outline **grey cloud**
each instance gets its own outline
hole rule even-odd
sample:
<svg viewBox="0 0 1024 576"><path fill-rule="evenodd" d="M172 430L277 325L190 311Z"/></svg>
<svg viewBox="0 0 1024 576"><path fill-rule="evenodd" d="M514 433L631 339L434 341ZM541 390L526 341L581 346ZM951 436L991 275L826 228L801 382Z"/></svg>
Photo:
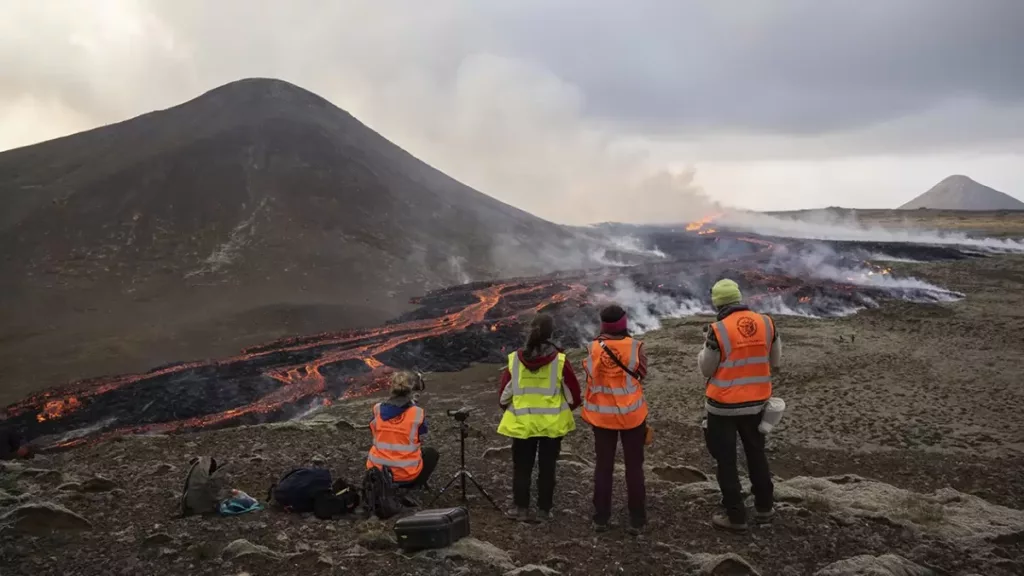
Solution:
<svg viewBox="0 0 1024 576"><path fill-rule="evenodd" d="M959 1L955 0L896 0L884 2L777 0L770 2L596 2L580 0L555 3L533 1L501 14L507 19L503 37L510 52L527 54L588 94L588 112L658 131L698 130L711 132L732 129L791 134L815 134L858 127L924 111L951 98L975 97L997 107L1024 103L1024 75L1017 73L1024 48L1024 3L1014 0Z"/></svg>
<svg viewBox="0 0 1024 576"><path fill-rule="evenodd" d="M1018 60L1024 49L1024 3L1019 0L760 1L550 0L306 0L300 3L242 0L153 0L34 2L0 0L0 87L0 106L24 96L59 103L100 125L179 103L223 83L251 76L277 77L317 92L438 168L507 202L557 221L684 219L708 204L688 173L669 175L646 147L659 138L679 145L676 160L791 159L870 153L929 151L940 147L997 148L1012 143L1019 151L1024 107L1024 80ZM613 203L622 198L650 198L652 202ZM626 136L637 136L639 147L626 146Z"/></svg>

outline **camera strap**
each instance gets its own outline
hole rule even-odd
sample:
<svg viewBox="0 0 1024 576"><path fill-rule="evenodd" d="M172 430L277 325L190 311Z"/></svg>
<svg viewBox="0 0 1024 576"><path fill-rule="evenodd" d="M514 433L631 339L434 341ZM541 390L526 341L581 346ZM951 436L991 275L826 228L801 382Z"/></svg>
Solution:
<svg viewBox="0 0 1024 576"><path fill-rule="evenodd" d="M606 346L603 340L599 340L598 342L602 349L612 360L616 365L637 381L641 381L642 379L638 374L625 366L614 352Z"/></svg>

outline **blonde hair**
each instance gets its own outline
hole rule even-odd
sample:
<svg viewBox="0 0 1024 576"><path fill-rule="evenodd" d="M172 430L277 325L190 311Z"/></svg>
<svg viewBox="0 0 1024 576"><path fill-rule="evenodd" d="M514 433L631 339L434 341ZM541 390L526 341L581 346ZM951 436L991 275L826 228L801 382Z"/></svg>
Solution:
<svg viewBox="0 0 1024 576"><path fill-rule="evenodd" d="M392 396L403 396L407 395L417 388L419 377L416 373L409 371L397 371L390 377L390 391Z"/></svg>

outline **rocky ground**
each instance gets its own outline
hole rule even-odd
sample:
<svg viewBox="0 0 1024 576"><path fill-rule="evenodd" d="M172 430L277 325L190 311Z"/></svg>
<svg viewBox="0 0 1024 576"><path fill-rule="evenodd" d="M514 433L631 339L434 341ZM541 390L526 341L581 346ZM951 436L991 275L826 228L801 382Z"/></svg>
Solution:
<svg viewBox="0 0 1024 576"><path fill-rule="evenodd" d="M650 530L637 539L618 529L597 536L589 527L592 438L584 424L567 438L559 470L555 521L544 525L512 524L471 491L472 537L447 550L408 556L396 550L388 523L360 520L329 522L268 510L233 518L175 518L177 499L191 457L207 454L232 463L232 485L264 500L268 485L293 466L318 462L352 482L359 479L370 434L363 426L374 398L358 398L300 421L176 436L127 438L4 466L0 485L0 574L389 574L611 574L914 575L933 574L1002 576L1024 573L1024 390L1018 381L1024 362L1024 256L1002 256L956 263L894 265L899 270L968 295L962 302L929 306L895 303L835 321L778 317L785 363L777 378L777 394L786 400L790 411L769 440L780 511L775 523L738 536L713 530L708 522L718 500L713 461L706 455L699 428L702 383L694 363L706 317L675 320L644 336L652 364L647 389L657 439L647 454ZM443 451L434 487L442 486L457 468L458 436L444 410L464 406L475 407L467 454L471 470L504 507L509 505L511 463L504 439L494 432L499 416L495 400L496 366L477 366L458 374L435 375L421 401L432 421L428 442ZM618 503L625 504L621 476L617 477Z"/></svg>

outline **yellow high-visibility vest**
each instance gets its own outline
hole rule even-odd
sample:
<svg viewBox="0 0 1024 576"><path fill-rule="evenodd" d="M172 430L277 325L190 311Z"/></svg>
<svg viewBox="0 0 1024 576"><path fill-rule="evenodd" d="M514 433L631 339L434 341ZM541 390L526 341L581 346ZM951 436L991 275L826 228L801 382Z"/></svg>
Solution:
<svg viewBox="0 0 1024 576"><path fill-rule="evenodd" d="M519 362L518 352L513 352L508 357L508 368L512 377L508 385L513 387L512 401L506 409L498 428L498 433L509 437L523 439L533 437L545 437L558 438L575 429L575 421L571 410L562 392L563 379L562 374L566 359L565 353L558 353L556 360L535 371L528 370Z"/></svg>

